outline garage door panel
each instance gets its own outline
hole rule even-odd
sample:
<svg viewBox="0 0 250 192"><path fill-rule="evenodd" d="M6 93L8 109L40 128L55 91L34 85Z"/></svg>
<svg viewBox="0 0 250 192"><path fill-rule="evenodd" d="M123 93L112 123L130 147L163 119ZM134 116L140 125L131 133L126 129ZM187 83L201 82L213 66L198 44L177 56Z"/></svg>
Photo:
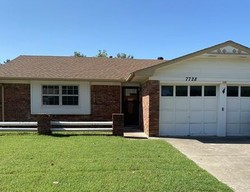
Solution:
<svg viewBox="0 0 250 192"><path fill-rule="evenodd" d="M175 121L175 115L174 111L169 111L163 110L165 111L160 111L160 122L163 123L171 123Z"/></svg>
<svg viewBox="0 0 250 192"><path fill-rule="evenodd" d="M190 115L189 113L190 117L190 123L202 123L203 121L203 111L190 111Z"/></svg>
<svg viewBox="0 0 250 192"><path fill-rule="evenodd" d="M161 101L160 109L163 110L164 109L169 110L173 110L174 108L174 99L172 98L162 98Z"/></svg>
<svg viewBox="0 0 250 192"><path fill-rule="evenodd" d="M250 123L243 123L245 124L241 124L240 130L240 134L243 135L250 135Z"/></svg>
<svg viewBox="0 0 250 192"><path fill-rule="evenodd" d="M175 116L175 122L178 123L189 123L188 112L189 111L176 111Z"/></svg>
<svg viewBox="0 0 250 192"><path fill-rule="evenodd" d="M241 98L241 99L240 103L241 101L240 108L241 106L241 111L246 111L250 112L250 98Z"/></svg>
<svg viewBox="0 0 250 192"><path fill-rule="evenodd" d="M239 135L240 132L239 125L238 123L227 123L227 134L228 136Z"/></svg>
<svg viewBox="0 0 250 192"><path fill-rule="evenodd" d="M204 123L216 123L217 121L217 111L204 111Z"/></svg>
<svg viewBox="0 0 250 192"><path fill-rule="evenodd" d="M175 135L175 124L161 123L159 127L160 129L159 134L163 136L171 135Z"/></svg>
<svg viewBox="0 0 250 192"><path fill-rule="evenodd" d="M198 124L192 124L191 122L190 127L190 135L192 136L199 135L203 135L203 124L202 123Z"/></svg>
<svg viewBox="0 0 250 192"><path fill-rule="evenodd" d="M240 102L239 98L235 97L237 98L227 98L227 111L239 111L240 107Z"/></svg>
<svg viewBox="0 0 250 192"><path fill-rule="evenodd" d="M204 99L204 110L217 110L218 107L217 102L217 98L209 98L206 97L205 101Z"/></svg>
<svg viewBox="0 0 250 192"><path fill-rule="evenodd" d="M176 110L188 110L189 106L189 103L187 102L189 102L187 98L176 98L175 102L175 106Z"/></svg>
<svg viewBox="0 0 250 192"><path fill-rule="evenodd" d="M194 98L190 98L190 110L203 110L203 100L202 99Z"/></svg>
<svg viewBox="0 0 250 192"><path fill-rule="evenodd" d="M176 124L175 127L176 135L185 136L189 135L189 124Z"/></svg>
<svg viewBox="0 0 250 192"><path fill-rule="evenodd" d="M247 92L242 91L242 86L237 86L239 91L237 96L237 94L233 95L228 94L235 97L227 97L227 116L226 120L227 124L227 135L232 136L237 136L250 135L250 98Z"/></svg>
<svg viewBox="0 0 250 192"><path fill-rule="evenodd" d="M250 123L250 112L241 112L240 115L240 123Z"/></svg>
<svg viewBox="0 0 250 192"><path fill-rule="evenodd" d="M176 97L176 86L173 86L173 95L169 96L161 96L160 101L160 135L184 136L191 135L216 135L217 127L217 122L218 106L217 104L218 100L217 96L215 96L211 93L207 92L205 97L204 86L202 88L202 93L196 92L191 92L190 86L182 86L187 88L188 92L182 94L178 93Z"/></svg>
<svg viewBox="0 0 250 192"><path fill-rule="evenodd" d="M204 134L208 136L215 136L217 133L217 124L216 123L213 123L209 124L204 124Z"/></svg>
<svg viewBox="0 0 250 192"><path fill-rule="evenodd" d="M238 123L240 119L239 116L239 112L227 112L227 116L226 121L228 123Z"/></svg>

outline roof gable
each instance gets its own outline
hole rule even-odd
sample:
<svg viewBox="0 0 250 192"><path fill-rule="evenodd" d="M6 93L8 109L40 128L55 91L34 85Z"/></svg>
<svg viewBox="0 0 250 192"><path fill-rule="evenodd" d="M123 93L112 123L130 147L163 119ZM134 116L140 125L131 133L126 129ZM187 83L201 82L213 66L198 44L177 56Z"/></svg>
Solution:
<svg viewBox="0 0 250 192"><path fill-rule="evenodd" d="M242 50L242 49L234 47L235 46L227 46L219 48L218 48L207 53L212 54L227 54L242 55L249 55L249 53L245 51Z"/></svg>
<svg viewBox="0 0 250 192"><path fill-rule="evenodd" d="M209 50L208 49L207 54L211 54L226 55L250 55L250 49L247 47L232 41L227 41L227 42L217 45L213 47Z"/></svg>
<svg viewBox="0 0 250 192"><path fill-rule="evenodd" d="M200 50L183 56L170 60L164 62L157 65L148 67L143 69L138 70L133 73L133 77L137 75L139 76L143 76L145 73L148 76L152 75L156 69L172 64L186 60L196 57L201 56L206 56L210 55L217 56L217 55L222 56L228 55L233 56L249 56L250 58L250 48L247 47L230 40L223 43L219 44Z"/></svg>

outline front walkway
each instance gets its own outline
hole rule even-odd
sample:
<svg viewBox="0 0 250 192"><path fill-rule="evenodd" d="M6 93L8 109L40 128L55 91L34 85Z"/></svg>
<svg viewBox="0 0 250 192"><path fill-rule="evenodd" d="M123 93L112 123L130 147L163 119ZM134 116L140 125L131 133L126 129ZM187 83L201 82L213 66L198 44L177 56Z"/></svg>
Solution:
<svg viewBox="0 0 250 192"><path fill-rule="evenodd" d="M162 138L165 140L176 148L201 167L206 170L217 178L221 181L226 184L233 189L238 192L245 192L250 191L250 138L211 138L198 138L194 139L188 138Z"/></svg>

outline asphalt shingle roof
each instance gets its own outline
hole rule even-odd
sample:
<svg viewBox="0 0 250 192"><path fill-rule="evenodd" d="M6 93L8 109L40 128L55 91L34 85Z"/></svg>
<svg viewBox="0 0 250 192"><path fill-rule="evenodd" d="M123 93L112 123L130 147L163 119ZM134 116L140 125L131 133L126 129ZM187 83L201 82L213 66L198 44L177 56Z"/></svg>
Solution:
<svg viewBox="0 0 250 192"><path fill-rule="evenodd" d="M60 56L20 56L4 65L0 69L0 79L17 79L50 80L105 80L124 81L129 75L135 71L139 70L156 65L160 63L164 62L164 60L153 60L131 59L105 58L88 57Z"/></svg>

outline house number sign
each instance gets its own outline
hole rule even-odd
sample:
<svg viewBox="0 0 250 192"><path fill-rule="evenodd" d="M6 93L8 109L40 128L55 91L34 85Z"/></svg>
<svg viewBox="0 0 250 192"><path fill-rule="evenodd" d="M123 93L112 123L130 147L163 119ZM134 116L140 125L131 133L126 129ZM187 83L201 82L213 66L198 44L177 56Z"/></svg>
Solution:
<svg viewBox="0 0 250 192"><path fill-rule="evenodd" d="M197 77L186 77L186 81L197 81Z"/></svg>

